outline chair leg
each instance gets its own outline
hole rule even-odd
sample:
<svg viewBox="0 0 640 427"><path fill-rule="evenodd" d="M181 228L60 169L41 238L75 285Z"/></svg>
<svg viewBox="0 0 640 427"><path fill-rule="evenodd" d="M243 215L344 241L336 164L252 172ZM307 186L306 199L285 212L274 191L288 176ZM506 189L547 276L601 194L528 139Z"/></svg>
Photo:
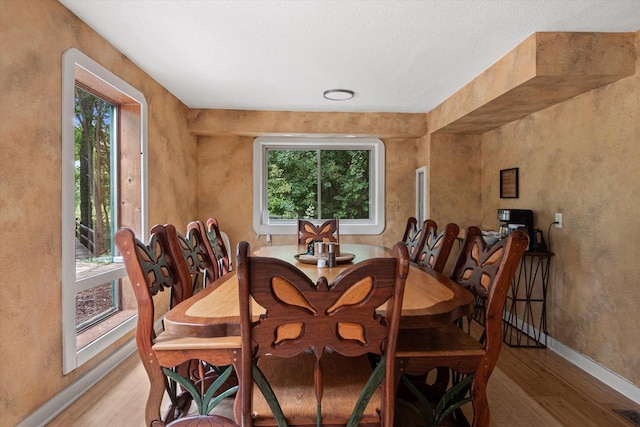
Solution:
<svg viewBox="0 0 640 427"><path fill-rule="evenodd" d="M474 414L472 425L474 427L489 427L490 419L490 412L486 392L486 388L487 382L485 378L484 382L477 377L473 381L471 394Z"/></svg>
<svg viewBox="0 0 640 427"><path fill-rule="evenodd" d="M165 390L165 379L164 375L160 370L147 370L150 383L150 387L145 410L145 418L147 426L152 426L156 422L162 422L160 411L162 400Z"/></svg>

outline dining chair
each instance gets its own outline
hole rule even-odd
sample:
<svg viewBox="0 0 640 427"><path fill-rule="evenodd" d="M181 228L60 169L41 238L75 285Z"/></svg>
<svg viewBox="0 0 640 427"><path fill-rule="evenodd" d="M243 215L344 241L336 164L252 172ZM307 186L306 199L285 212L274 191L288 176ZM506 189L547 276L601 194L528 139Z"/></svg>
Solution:
<svg viewBox="0 0 640 427"><path fill-rule="evenodd" d="M335 242L339 243L339 218L337 217L324 222L319 227L309 220L299 219L297 221L297 239L299 245L306 245L315 240L326 242Z"/></svg>
<svg viewBox="0 0 640 427"><path fill-rule="evenodd" d="M392 426L394 413L394 353L401 310L404 286L409 266L408 251L402 242L395 244L393 257L368 259L351 266L330 282L322 276L314 284L306 274L290 263L270 257L249 256L249 243L241 242L238 247L237 266L240 300L242 351L242 371L254 374L241 376L240 394L242 426L271 425ZM256 320L252 316L252 299L267 311ZM375 312L385 302L387 309L384 317ZM368 355L376 355L379 359L370 361Z"/></svg>
<svg viewBox="0 0 640 427"><path fill-rule="evenodd" d="M432 328L399 330L396 350L397 374L420 375L437 368L446 368L463 375L474 374L470 390L474 413L472 425L476 427L489 426L490 416L486 393L487 384L499 356L502 342L502 315L507 293L522 257L528 245L528 236L519 230L489 248L486 244L478 227L469 227L466 231L462 249L455 264L452 279L470 291L477 297L486 301L482 336L478 340L453 323ZM461 411L457 411L457 416L462 416ZM472 322L472 315L467 321Z"/></svg>
<svg viewBox="0 0 640 427"><path fill-rule="evenodd" d="M415 217L408 217L402 240L407 247L409 255L411 261L415 261L418 253L421 249L420 245L423 241L422 237L428 224L429 220L424 221L422 227L418 227L417 221ZM432 226L437 227L434 222Z"/></svg>
<svg viewBox="0 0 640 427"><path fill-rule="evenodd" d="M192 293L195 294L200 290L205 288L220 276L218 263L213 261L207 249L206 239L199 228L190 228L184 236L176 231L175 238L171 238L175 233L169 233L169 242L172 253L183 257L192 278ZM151 230L152 234L157 232L160 227L175 227L172 225L156 225Z"/></svg>
<svg viewBox="0 0 640 427"><path fill-rule="evenodd" d="M229 271L232 271L233 269L232 261L233 249L230 243L230 240L228 236L224 231L220 230L219 231L220 235L224 244L224 246L228 255L228 267Z"/></svg>
<svg viewBox="0 0 640 427"><path fill-rule="evenodd" d="M116 245L124 260L125 267L136 298L138 315L136 331L136 341L138 352L150 382L150 387L145 409L146 426L161 426L187 414L193 397L186 391L178 392L178 388L174 382L168 380L163 371L162 367L171 368L186 379L191 380L188 368L193 360L200 360L214 366L234 365L236 372L239 368L240 337L204 338L180 337L171 335L164 332L157 334L154 325L156 318L154 298L168 289L171 307L192 295L191 277L185 259L174 250L177 244L177 235L174 225L166 225L153 227L148 246L136 238L134 232L127 228L120 229L115 236ZM165 414L161 415L161 404L165 392L169 395L170 405ZM158 307L163 305L159 302Z"/></svg>
<svg viewBox="0 0 640 427"><path fill-rule="evenodd" d="M418 264L424 268L429 268L442 273L446 264L454 242L459 232L459 226L450 222L440 234L437 234L437 224L435 221L428 219L424 221L421 228L418 228L416 218L409 216L405 229L403 240L408 248L411 261ZM427 386L425 382L427 378L427 373L417 376L409 376L413 382L419 382L423 383L423 392L430 396L436 396L441 394L445 391L450 377L448 369L440 368L437 373L437 377L433 384Z"/></svg>
<svg viewBox="0 0 640 427"><path fill-rule="evenodd" d="M156 225L151 230L152 234L161 227L171 227L172 232L168 233L169 246L174 257L182 256L188 268L192 278L192 289L194 294L205 288L219 278L219 263L213 260L208 250L207 239L201 232L205 229L201 226L188 228L186 236L177 233L172 225ZM193 382L204 381L206 388L222 374L224 367L213 366L201 360L193 360L189 363L188 374ZM233 373L225 384L225 389L238 384L237 374Z"/></svg>
<svg viewBox="0 0 640 427"><path fill-rule="evenodd" d="M230 261L229 254L220 233L217 220L213 218L208 218L206 225L200 220L190 222L187 226L188 232L196 232L204 237L201 242L202 246L201 249L207 253L211 259L216 260L217 265L216 270L216 276L214 280L230 271Z"/></svg>
<svg viewBox="0 0 640 427"><path fill-rule="evenodd" d="M438 235L437 230L437 223L431 220L426 220L423 226L421 240L418 245L419 249L412 260L420 265L430 268L442 274L448 260L451 250L460 230L458 225L453 223L448 223Z"/></svg>
<svg viewBox="0 0 640 427"><path fill-rule="evenodd" d="M225 244L225 240L220 230L218 221L214 218L210 218L206 220L207 231L207 235L216 258L219 262L221 275L227 274L231 269L231 260L229 251L229 247Z"/></svg>

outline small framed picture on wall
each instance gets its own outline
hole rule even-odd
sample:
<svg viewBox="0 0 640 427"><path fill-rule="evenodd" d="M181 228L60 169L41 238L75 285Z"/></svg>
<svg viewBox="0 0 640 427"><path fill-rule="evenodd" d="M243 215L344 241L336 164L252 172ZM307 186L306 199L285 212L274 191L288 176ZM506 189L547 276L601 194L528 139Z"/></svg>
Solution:
<svg viewBox="0 0 640 427"><path fill-rule="evenodd" d="M507 169L500 170L500 198L519 198L519 168L511 168Z"/></svg>

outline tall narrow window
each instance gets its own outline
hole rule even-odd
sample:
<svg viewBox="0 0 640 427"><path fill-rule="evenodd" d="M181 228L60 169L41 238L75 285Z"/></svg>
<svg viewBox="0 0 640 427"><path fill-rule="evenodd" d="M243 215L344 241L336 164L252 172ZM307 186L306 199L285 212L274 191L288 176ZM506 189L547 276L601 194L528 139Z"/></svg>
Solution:
<svg viewBox="0 0 640 427"><path fill-rule="evenodd" d="M295 234L297 218L315 219L319 221L340 217L341 234L379 234L384 227L384 144L379 139L297 138L270 138L262 137L256 139L254 145L254 227L258 233Z"/></svg>
<svg viewBox="0 0 640 427"><path fill-rule="evenodd" d="M130 286L125 283L126 272L115 247L113 238L118 228L126 226L145 238L146 224L146 103L141 93L76 49L69 49L63 56L63 121L62 204L63 372L68 373L105 349L134 328L136 309Z"/></svg>
<svg viewBox="0 0 640 427"><path fill-rule="evenodd" d="M92 276L98 271L114 270L113 224L117 224L117 210L112 209L116 189L114 161L117 107L111 103L76 85L75 90L75 210L76 226L75 231L76 243L75 248L76 282ZM93 326L107 317L121 310L118 281L115 280L88 288L77 293L76 300L76 331L80 332Z"/></svg>

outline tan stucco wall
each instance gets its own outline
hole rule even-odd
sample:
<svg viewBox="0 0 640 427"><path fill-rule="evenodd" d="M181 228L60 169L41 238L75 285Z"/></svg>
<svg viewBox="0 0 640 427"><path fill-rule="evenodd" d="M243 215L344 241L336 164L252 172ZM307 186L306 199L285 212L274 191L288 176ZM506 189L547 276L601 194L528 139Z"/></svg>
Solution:
<svg viewBox="0 0 640 427"><path fill-rule="evenodd" d="M486 228L497 229L496 209L503 207L529 209L534 211L536 225L544 230L545 238L556 211L563 214L563 229L551 228L553 257L548 298L548 323L550 336L601 364L635 384L640 386L640 337L634 324L640 303L640 227L640 72L632 76L594 90L482 135L482 223ZM499 199L499 169L519 167L520 195L519 199ZM635 39L640 40L640 31Z"/></svg>
<svg viewBox="0 0 640 427"><path fill-rule="evenodd" d="M193 133L203 136L220 135L232 135L253 136L306 134L371 136L385 139L416 138L426 134L426 114L420 113L388 113L370 112L366 113L346 112L341 113L329 112L234 110L193 109L190 115L190 127Z"/></svg>
<svg viewBox="0 0 640 427"><path fill-rule="evenodd" d="M454 134L430 134L431 165L430 172L430 217L438 223L440 227L450 222L456 223L463 230L472 225L477 225L480 220L480 212L482 201L480 190L481 184L481 147L478 135Z"/></svg>
<svg viewBox="0 0 640 427"><path fill-rule="evenodd" d="M266 245L265 236L258 237L252 226L253 184L253 136L226 136L204 136L199 138L198 171L198 181L199 217L204 220L210 217L215 217L224 231L229 235L234 255L237 243L242 240L247 240L254 247ZM406 223L407 217L415 214L415 195L416 141L412 139L388 139L384 141L386 154L386 227L381 235L358 236L341 234L341 241L353 243L367 243L392 247L395 242L401 239ZM294 235L272 235L272 244L294 244L296 240ZM334 112L333 121L339 123L342 115Z"/></svg>
<svg viewBox="0 0 640 427"><path fill-rule="evenodd" d="M593 360L636 385L640 385L640 340L633 324L640 301L640 264L637 259L640 252L640 143L640 55L636 55L635 75L592 90L486 133L474 134L430 134L423 139L430 147L418 151L429 152L430 169L431 215L438 223L453 220L463 228L473 224L496 231L498 225L496 210L500 208L533 209L537 227L543 229L545 236L556 211L563 213L564 228L551 230L553 256L548 297L548 330L552 338ZM520 177L520 197L516 199L499 199L499 170L518 166ZM462 90L428 115L429 132L440 129L438 124L455 122L456 105L447 105L466 92ZM640 31L635 33L635 50L640 52ZM491 70L482 74L491 74L493 84L501 75ZM474 93L483 92L482 88L474 88ZM508 81L511 77L505 72L503 77Z"/></svg>
<svg viewBox="0 0 640 427"><path fill-rule="evenodd" d="M149 189L149 223L166 222L184 224L196 214L196 137L187 131L187 108L119 52L55 0L0 0L0 183L0 275L2 282L0 289L0 411L3 425L15 425L97 363L103 356L98 356L69 375L62 376L61 294L61 72L63 51L72 47L79 49L143 93L148 103Z"/></svg>
<svg viewBox="0 0 640 427"><path fill-rule="evenodd" d="M149 106L149 224L168 222L181 225L192 219L216 216L234 244L243 238L260 245L251 226L252 184L252 136L194 136L187 123L188 109L55 0L0 0L0 212L0 278L0 334L0 410L5 424L13 426L96 364L100 356L64 378L61 374L60 185L61 57L66 48L76 47L144 93ZM545 228L557 209L565 214L565 228L552 231L555 256L551 281L549 326L552 337L635 383L640 383L639 346L633 323L640 300L638 282L640 185L638 161L640 80L637 70L635 75L590 92L483 135L428 135L418 139L384 139L387 150L387 227L381 236L344 236L345 241L390 245L401 236L407 217L414 214L415 167L429 166L431 215L440 223L454 221L464 227L476 222L486 228L496 227L495 209L502 205L497 193L498 169L520 166L521 196L510 207L532 208L537 213L539 225ZM327 119L342 131L349 116L334 115ZM314 131L297 122L289 123L299 132ZM291 236L274 236L274 244L288 242ZM444 117L447 107L438 112L442 124L454 119ZM413 116L411 130L423 126ZM636 50L640 50L640 35L636 34ZM505 160L496 162L498 153Z"/></svg>

